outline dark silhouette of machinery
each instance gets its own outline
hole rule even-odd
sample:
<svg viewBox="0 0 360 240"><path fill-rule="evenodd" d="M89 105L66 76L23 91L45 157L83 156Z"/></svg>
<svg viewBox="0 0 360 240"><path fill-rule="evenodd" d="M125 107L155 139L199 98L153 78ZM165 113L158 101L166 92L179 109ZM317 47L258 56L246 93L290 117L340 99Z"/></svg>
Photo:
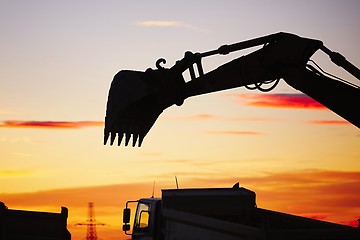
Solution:
<svg viewBox="0 0 360 240"><path fill-rule="evenodd" d="M339 53L331 51L318 40L304 38L291 34L282 32L229 45L224 45L217 49L203 53L186 52L184 58L176 62L174 66L168 69L161 65L167 62L160 58L156 63L157 70L148 69L144 72L123 70L115 75L110 87L106 112L104 134L104 145L109 140L111 146L118 136L118 146L125 136L125 147L133 136L132 146L138 145L140 147L144 138L163 110L175 104L179 106L189 97L244 86L250 90L257 89L264 92L273 90L281 79L294 88L309 96L359 128L360 128L360 112L358 108L360 101L360 87L356 85L325 72L315 63L310 58L317 50L321 50L330 57L331 61L360 80L360 70ZM235 184L233 188L225 189L170 189L162 190L162 198L144 198L134 201L127 201L123 216L123 230L135 240L156 239L261 239L336 240L341 239L356 240L360 239L360 231L356 228L258 208L255 201L256 193ZM202 58L217 54L223 54L262 45L263 47L251 53L224 64L208 73L204 73L201 62ZM131 232L129 203L138 202ZM191 79L186 82L183 76L184 71L189 71Z"/></svg>
<svg viewBox="0 0 360 240"><path fill-rule="evenodd" d="M287 240L291 239L302 240L360 240L360 229L339 224L284 213L258 207L256 201L256 193L236 184L231 188L201 188L179 189L162 189L162 198L145 198L127 201L123 214L123 229L126 235L131 235L132 240L141 240L154 239L159 240L179 239L196 240L200 239L213 240L243 240L247 239L266 240ZM137 202L137 207L131 224L131 210L129 206Z"/></svg>
<svg viewBox="0 0 360 240"><path fill-rule="evenodd" d="M71 233L67 230L67 226L68 210L66 207L61 207L61 213L49 212L30 211L26 210L10 209L2 202L0 202L0 240L21 240L25 239L58 240L71 240Z"/></svg>
<svg viewBox="0 0 360 240"><path fill-rule="evenodd" d="M94 204L93 202L89 202L88 205L88 218L86 223L78 223L75 225L82 226L87 226L87 231L86 240L95 240L99 239L97 237L96 226L99 225L103 226L106 224L101 223L97 223L95 217L95 213Z"/></svg>
<svg viewBox="0 0 360 240"><path fill-rule="evenodd" d="M360 70L339 53L331 51L318 40L305 38L292 34L280 32L266 36L229 45L224 45L217 49L208 52L200 53L186 52L184 58L176 62L174 66L168 69L164 68L162 64L167 62L163 59L159 59L156 63L157 69L148 69L144 72L137 71L123 70L115 75L109 91L105 121L104 136L104 145L109 139L112 146L117 136L119 146L124 136L126 147L133 135L133 145L141 146L143 139L164 109L174 104L180 106L186 98L203 94L244 86L248 89L257 89L263 91L269 91L275 88L281 78L288 84L309 96L356 126L360 129L360 112L358 108L360 101L360 90L359 86L334 76L325 72L315 63L310 58L317 50L321 50L330 57L331 61L344 69L360 81ZM204 73L202 65L202 58L217 54L223 54L262 45L263 47L247 55L240 57L222 65L208 73ZM192 80L186 82L183 76L184 71L189 71Z"/></svg>

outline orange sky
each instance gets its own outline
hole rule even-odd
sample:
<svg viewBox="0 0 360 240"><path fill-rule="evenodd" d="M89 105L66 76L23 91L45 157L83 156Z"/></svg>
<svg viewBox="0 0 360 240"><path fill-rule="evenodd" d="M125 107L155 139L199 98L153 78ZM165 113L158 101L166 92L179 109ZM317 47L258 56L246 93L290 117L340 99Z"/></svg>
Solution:
<svg viewBox="0 0 360 240"><path fill-rule="evenodd" d="M357 220L360 216L359 212L360 176L360 171L325 171L309 170L303 171L280 173L267 173L260 177L229 178L223 175L223 178L209 179L207 175L195 177L184 182L180 181L180 186L187 186L191 187L206 186L230 187L238 181L243 186L253 190L257 193L257 203L258 207L339 223L353 226L357 226ZM103 226L97 226L98 236L104 239L120 238L127 239L121 230L122 222L122 211L127 200L133 200L143 197L151 197L153 184L147 183L138 183L136 184L123 184L53 190L25 193L2 194L1 199L12 209L24 209L42 211L60 212L60 206L65 206L69 208L68 228L73 235L73 239L79 239L86 234L86 227L74 226L78 223L86 222L87 216L87 205L89 201L94 202L97 222L107 224ZM160 196L160 189L156 188L156 184L155 198ZM163 185L163 188L172 188L172 185Z"/></svg>
<svg viewBox="0 0 360 240"><path fill-rule="evenodd" d="M178 176L180 180L180 187L230 187L236 182L240 182L241 186L251 189L257 193L257 203L259 207L353 226L357 226L357 220L360 216L358 211L360 204L358 197L360 193L360 172L357 168L351 169L337 169L302 168L298 170L279 167L284 163L278 159L241 159L236 162L230 159L207 160L203 162L194 162L189 159L176 158L169 161L160 159L163 153L151 152L142 153L155 160L150 161L153 168L170 164L177 166L176 170L172 167L165 171L150 175L151 180L156 180L156 196L160 196L160 188L171 188L175 186L173 177ZM11 209L25 209L30 210L60 212L60 206L66 206L69 210L68 228L71 232L74 239L82 239L86 234L86 227L75 225L86 221L87 215L87 205L89 201L94 202L97 220L107 225L97 227L97 234L104 239L127 238L121 231L122 213L126 201L150 196L152 191L152 181L137 181L133 183L129 182L92 186L60 188L50 190L3 192L0 199ZM297 94L295 102L287 102L291 95L265 94L247 94L243 96L232 94L227 94L220 97L230 99L237 104L250 108L273 109L284 108L288 111L296 111L312 106L310 111L330 112L328 110L307 97ZM26 129L46 132L52 129L57 133L71 131L82 132L89 128L93 128L98 131L102 131L103 122L79 121L75 122L4 120L0 125L1 129ZM226 117L219 115L204 114L200 113L183 117L170 116L166 117L169 121L184 123L189 121L194 122L218 121L239 123L254 122L286 122L285 116L263 117ZM251 138L266 137L270 134L266 131L234 130L208 130L201 133L210 136L244 136L247 141ZM21 169L15 170L7 169L0 171L0 177L7 180L20 179L35 176L34 170ZM354 127L343 120L328 120L304 120L303 124L314 126L338 126L352 129ZM147 165L147 159L140 161L136 160L138 165ZM235 174L228 170L232 168L239 173ZM299 151L306 155L306 150L300 148ZM150 136L157 131L150 131ZM264 167L257 171L259 165ZM138 147L133 150L142 151ZM323 164L327 165L325 157ZM124 151L119 148L119 152Z"/></svg>
<svg viewBox="0 0 360 240"><path fill-rule="evenodd" d="M87 220L87 202L94 202L97 221L107 225L97 227L99 239L126 239L121 229L123 209L126 201L150 196L154 180L156 184L156 195L160 197L161 188L175 188L174 176L178 177L180 188L230 187L237 182L242 186L256 192L258 207L355 226L360 215L360 134L359 129L282 81L272 92L266 93L239 88L187 99L181 107L174 106L164 111L145 138L141 147L103 146L103 129L108 91L114 75L122 69L144 71L148 68L155 68L156 59L163 58L167 60L165 67L170 67L188 51L203 52L215 49L224 44L229 44L282 31L320 40L330 49L341 53L356 66L360 66L360 28L359 1L308 0L300 1L290 0L252 1L166 1L138 2L81 0L45 1L39 0L27 1L14 0L0 2L0 53L0 200L12 209L59 212L62 205L69 209L68 227L75 240L85 239L87 227L74 225ZM326 71L358 86L359 81L332 63L324 53L318 52L311 58ZM223 56L214 56L204 59L204 72L209 71L228 61L247 53L251 50ZM358 103L351 103L356 112Z"/></svg>

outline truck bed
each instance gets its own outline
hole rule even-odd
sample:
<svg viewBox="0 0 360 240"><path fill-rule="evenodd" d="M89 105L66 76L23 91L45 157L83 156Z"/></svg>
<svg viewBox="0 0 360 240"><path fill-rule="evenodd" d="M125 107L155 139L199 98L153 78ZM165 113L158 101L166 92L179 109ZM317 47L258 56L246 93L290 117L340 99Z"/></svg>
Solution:
<svg viewBox="0 0 360 240"><path fill-rule="evenodd" d="M242 239L273 240L283 239L302 240L360 240L360 231L356 228L328 222L257 208L255 202L255 193L251 191L239 188L241 189L219 189L173 190L163 190L162 205L163 203L163 215L165 222L166 240L185 239L206 239L210 240L221 239L225 240Z"/></svg>
<svg viewBox="0 0 360 240"><path fill-rule="evenodd" d="M61 208L61 213L42 212L8 209L4 203L0 202L0 240L71 240L71 235L67 229L67 225L68 209L64 207Z"/></svg>
<svg viewBox="0 0 360 240"><path fill-rule="evenodd" d="M278 216L278 213L262 209L259 209L259 214L265 213L262 217L263 222L258 222L264 224L261 226L254 226L244 223L244 219L238 218L240 221L232 221L225 219L200 215L182 211L168 209L163 211L167 235L165 239L168 240L182 239L195 240L203 239L212 240L237 240L241 239L274 240L354 240L360 240L360 232L357 228L305 218L289 215L287 216L283 215L274 217L273 214ZM294 216L297 220L292 222ZM302 224L296 225L297 222Z"/></svg>

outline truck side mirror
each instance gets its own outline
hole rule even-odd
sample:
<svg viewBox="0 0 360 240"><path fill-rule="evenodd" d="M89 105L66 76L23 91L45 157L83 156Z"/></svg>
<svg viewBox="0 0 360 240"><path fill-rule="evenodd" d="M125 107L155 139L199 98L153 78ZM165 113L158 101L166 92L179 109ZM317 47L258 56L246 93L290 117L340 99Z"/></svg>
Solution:
<svg viewBox="0 0 360 240"><path fill-rule="evenodd" d="M123 231L126 232L130 230L130 225L128 224L124 224L122 228Z"/></svg>
<svg viewBox="0 0 360 240"><path fill-rule="evenodd" d="M129 208L125 208L123 211L123 223L126 224L130 223L130 221L131 209ZM130 225L129 226L130 228Z"/></svg>

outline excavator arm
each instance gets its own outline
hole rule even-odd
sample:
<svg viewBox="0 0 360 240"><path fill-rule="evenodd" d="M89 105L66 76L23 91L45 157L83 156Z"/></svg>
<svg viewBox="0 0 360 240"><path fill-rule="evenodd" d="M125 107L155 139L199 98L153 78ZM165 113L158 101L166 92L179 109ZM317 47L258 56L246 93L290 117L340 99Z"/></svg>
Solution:
<svg viewBox="0 0 360 240"><path fill-rule="evenodd" d="M121 144L124 137L126 147L133 136L132 146L138 145L140 147L144 138L163 110L175 104L180 106L187 98L213 92L245 86L249 89L258 89L262 91L271 91L282 78L289 85L314 99L356 126L360 129L360 113L355 105L360 103L360 90L359 86L326 75L308 63L312 55L320 49L330 56L332 61L360 80L360 70L349 62L341 55L326 48L321 41L312 39L304 38L292 34L279 32L274 34L229 45L224 45L217 49L203 53L186 52L184 58L176 62L174 66L168 69L163 67L161 63L166 63L165 59L159 59L156 63L157 69L148 69L144 72L137 71L123 70L115 75L109 91L105 120L104 137L104 145L109 139L112 146L117 136L118 138L117 145ZM251 53L228 62L205 74L202 67L202 58L217 54L223 54L262 45L263 47ZM190 71L191 80L186 82L183 76L184 71ZM265 89L264 85L272 85Z"/></svg>

